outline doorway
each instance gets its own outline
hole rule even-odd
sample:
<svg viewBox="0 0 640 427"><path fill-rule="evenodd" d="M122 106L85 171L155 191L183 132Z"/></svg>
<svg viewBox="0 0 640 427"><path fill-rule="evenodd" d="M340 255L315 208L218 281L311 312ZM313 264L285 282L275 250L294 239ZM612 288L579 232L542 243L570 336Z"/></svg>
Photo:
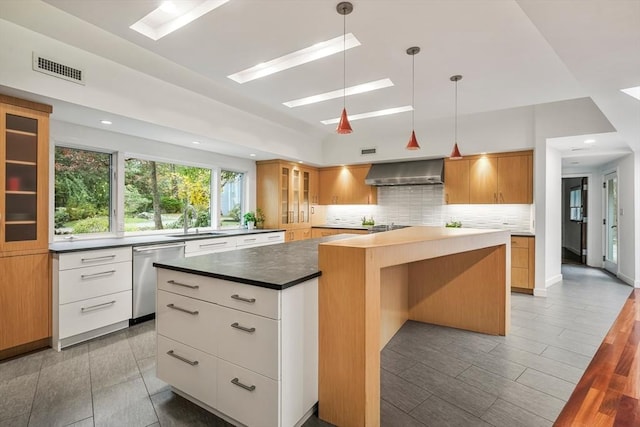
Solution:
<svg viewBox="0 0 640 427"><path fill-rule="evenodd" d="M604 240L605 242L604 269L615 275L618 275L618 218L617 214L618 210L618 191L617 172L613 172L605 175L604 190L604 219L603 223L604 229Z"/></svg>
<svg viewBox="0 0 640 427"><path fill-rule="evenodd" d="M571 178L562 178L562 264L579 264L586 265L587 251L587 215L588 177L575 177Z"/></svg>

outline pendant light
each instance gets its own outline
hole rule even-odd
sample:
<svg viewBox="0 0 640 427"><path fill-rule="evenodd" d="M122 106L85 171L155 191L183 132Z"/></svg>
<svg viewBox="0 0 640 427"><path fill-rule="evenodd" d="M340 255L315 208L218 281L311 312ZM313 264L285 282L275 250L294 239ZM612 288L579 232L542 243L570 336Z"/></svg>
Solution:
<svg viewBox="0 0 640 427"><path fill-rule="evenodd" d="M415 55L420 52L420 48L416 46L407 49L406 52L407 54L412 56L412 111L412 131L410 139L406 147L407 150L416 150L420 149L418 142L415 135L414 119L415 103Z"/></svg>
<svg viewBox="0 0 640 427"><path fill-rule="evenodd" d="M462 79L463 75L455 75L450 77L450 80L455 83L455 103L454 126L454 146L449 159L462 159L462 156L459 150L457 142L457 108L458 90L457 92L458 81Z"/></svg>
<svg viewBox="0 0 640 427"><path fill-rule="evenodd" d="M339 134L349 134L353 132L347 116L346 107L346 15L350 14L353 10L353 5L349 2L340 2L336 8L339 14L343 15L343 108L336 131Z"/></svg>

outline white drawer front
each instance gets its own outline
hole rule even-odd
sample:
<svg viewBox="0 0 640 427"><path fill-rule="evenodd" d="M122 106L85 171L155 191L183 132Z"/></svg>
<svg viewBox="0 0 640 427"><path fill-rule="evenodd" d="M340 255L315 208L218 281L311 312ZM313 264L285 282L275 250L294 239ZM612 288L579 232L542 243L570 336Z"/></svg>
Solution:
<svg viewBox="0 0 640 427"><path fill-rule="evenodd" d="M227 238L220 238L196 240L191 240L186 242L185 251L185 257L200 255L231 250L236 249L236 240L232 236Z"/></svg>
<svg viewBox="0 0 640 427"><path fill-rule="evenodd" d="M132 263L128 261L126 262L116 263L59 271L59 303L63 304L132 289Z"/></svg>
<svg viewBox="0 0 640 427"><path fill-rule="evenodd" d="M219 337L218 356L221 358L276 380L280 380L280 368L279 364L280 356L280 351L279 321L231 309L220 307Z"/></svg>
<svg viewBox="0 0 640 427"><path fill-rule="evenodd" d="M279 232L275 233L259 233L250 235L242 236L237 236L237 247L247 247L268 245L269 244L284 243L284 232Z"/></svg>
<svg viewBox="0 0 640 427"><path fill-rule="evenodd" d="M132 291L125 291L117 293L61 305L59 308L59 330L60 338L65 338L122 321L130 319L132 312Z"/></svg>
<svg viewBox="0 0 640 427"><path fill-rule="evenodd" d="M160 290L157 294L156 327L157 333L206 352L213 355L217 355L218 341L218 319L220 307L210 303Z"/></svg>
<svg viewBox="0 0 640 427"><path fill-rule="evenodd" d="M111 248L77 252L65 253L59 254L59 270L65 270L74 268L101 265L132 260L132 249L129 245L125 247Z"/></svg>
<svg viewBox="0 0 640 427"><path fill-rule="evenodd" d="M215 283L212 283L217 280L208 277L159 268L157 268L157 289L179 294L209 302L216 303L218 298L218 291Z"/></svg>
<svg viewBox="0 0 640 427"><path fill-rule="evenodd" d="M275 319L280 319L280 291L250 285L212 278L215 283L217 293L218 303L225 306L232 308Z"/></svg>
<svg viewBox="0 0 640 427"><path fill-rule="evenodd" d="M218 361L215 357L162 336L157 335L157 377L212 407L217 407L217 367Z"/></svg>
<svg viewBox="0 0 640 427"><path fill-rule="evenodd" d="M254 427L271 427L280 425L278 401L280 395L279 382L273 380L220 359L218 359L218 400L217 409L240 422L246 425Z"/></svg>

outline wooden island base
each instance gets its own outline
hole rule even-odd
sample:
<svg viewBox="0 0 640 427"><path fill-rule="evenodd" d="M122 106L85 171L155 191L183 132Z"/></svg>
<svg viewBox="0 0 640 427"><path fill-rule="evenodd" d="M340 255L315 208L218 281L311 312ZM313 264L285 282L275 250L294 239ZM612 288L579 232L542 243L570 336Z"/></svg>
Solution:
<svg viewBox="0 0 640 427"><path fill-rule="evenodd" d="M390 232L370 235L321 244L319 248L319 268L322 272L319 288L319 415L322 420L341 426L380 426L380 351L408 319L496 335L506 335L509 329L510 265L510 236L508 232L491 230L447 229L436 227L412 227Z"/></svg>

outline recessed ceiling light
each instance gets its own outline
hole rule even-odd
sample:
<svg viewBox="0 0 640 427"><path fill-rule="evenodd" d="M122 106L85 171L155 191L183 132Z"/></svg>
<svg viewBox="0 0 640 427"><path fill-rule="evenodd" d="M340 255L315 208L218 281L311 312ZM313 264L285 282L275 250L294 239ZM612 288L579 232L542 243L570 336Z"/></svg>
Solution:
<svg viewBox="0 0 640 427"><path fill-rule="evenodd" d="M227 77L241 84L310 62L329 56L360 45L360 43L352 33L347 33L343 42L343 35L326 41L317 43L313 45L269 61L260 63L252 67L228 76Z"/></svg>
<svg viewBox="0 0 640 427"><path fill-rule="evenodd" d="M254 153L250 153L249 155L250 157L254 157L257 155Z"/></svg>
<svg viewBox="0 0 640 427"><path fill-rule="evenodd" d="M302 160L297 161L301 164L304 163Z"/></svg>
<svg viewBox="0 0 640 427"><path fill-rule="evenodd" d="M625 89L621 89L621 91L639 100L640 100L640 86L636 86L636 87L627 88Z"/></svg>
<svg viewBox="0 0 640 427"><path fill-rule="evenodd" d="M594 139L588 139L583 142L586 144L592 144L596 142L596 140Z"/></svg>
<svg viewBox="0 0 640 427"><path fill-rule="evenodd" d="M192 141L193 144L199 145L201 143L198 141Z"/></svg>
<svg viewBox="0 0 640 427"><path fill-rule="evenodd" d="M165 36L190 23L198 18L230 1L228 0L187 0L178 2L168 1L162 2L160 6L129 27L130 28L155 41Z"/></svg>
<svg viewBox="0 0 640 427"><path fill-rule="evenodd" d="M369 118L377 117L395 114L411 111L413 107L409 105L407 106L397 107L375 111L364 113L357 114L348 116L350 121ZM331 124L335 124L339 122L340 118L335 118L333 119L323 120L320 122L326 125Z"/></svg>
<svg viewBox="0 0 640 427"><path fill-rule="evenodd" d="M359 94L393 86L393 83L390 79L386 78L349 87L328 92L307 97L285 102L283 104L291 108L324 101L341 97L344 95L349 96Z"/></svg>
<svg viewBox="0 0 640 427"><path fill-rule="evenodd" d="M106 125L111 125L112 123L111 121L107 120L101 120L100 123Z"/></svg>

